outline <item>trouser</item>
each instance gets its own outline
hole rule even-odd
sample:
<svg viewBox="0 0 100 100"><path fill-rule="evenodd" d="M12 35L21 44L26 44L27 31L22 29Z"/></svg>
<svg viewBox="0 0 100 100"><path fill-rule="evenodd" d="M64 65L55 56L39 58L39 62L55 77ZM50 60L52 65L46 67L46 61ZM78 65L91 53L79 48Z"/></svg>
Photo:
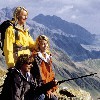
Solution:
<svg viewBox="0 0 100 100"><path fill-rule="evenodd" d="M25 99L23 100L45 100L45 95L44 94L36 95L34 93L30 92L32 94L29 94L25 95Z"/></svg>
<svg viewBox="0 0 100 100"><path fill-rule="evenodd" d="M33 100L45 100L45 96L46 95L42 94L33 98L35 99Z"/></svg>

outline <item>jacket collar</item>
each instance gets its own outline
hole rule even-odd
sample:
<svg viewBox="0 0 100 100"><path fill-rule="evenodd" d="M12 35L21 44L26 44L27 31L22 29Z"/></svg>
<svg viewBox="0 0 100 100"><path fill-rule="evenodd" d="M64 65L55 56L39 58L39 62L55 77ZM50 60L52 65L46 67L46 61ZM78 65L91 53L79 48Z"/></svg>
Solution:
<svg viewBox="0 0 100 100"><path fill-rule="evenodd" d="M45 51L45 57L43 56L41 52L39 52L37 53L40 58L44 61L48 63L50 60L50 55L48 55Z"/></svg>
<svg viewBox="0 0 100 100"><path fill-rule="evenodd" d="M25 24L21 26L16 22L15 23L15 28L16 28L22 31L28 31L29 29L28 25Z"/></svg>

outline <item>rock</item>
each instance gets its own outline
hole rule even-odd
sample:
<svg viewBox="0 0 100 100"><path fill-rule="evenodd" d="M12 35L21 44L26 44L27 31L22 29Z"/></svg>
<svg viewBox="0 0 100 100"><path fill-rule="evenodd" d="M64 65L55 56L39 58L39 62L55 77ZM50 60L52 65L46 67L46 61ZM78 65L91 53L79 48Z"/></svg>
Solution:
<svg viewBox="0 0 100 100"><path fill-rule="evenodd" d="M72 89L74 88L67 89L59 89L58 87L58 90L56 92L59 100L93 100L90 94L90 93L87 92L81 89Z"/></svg>

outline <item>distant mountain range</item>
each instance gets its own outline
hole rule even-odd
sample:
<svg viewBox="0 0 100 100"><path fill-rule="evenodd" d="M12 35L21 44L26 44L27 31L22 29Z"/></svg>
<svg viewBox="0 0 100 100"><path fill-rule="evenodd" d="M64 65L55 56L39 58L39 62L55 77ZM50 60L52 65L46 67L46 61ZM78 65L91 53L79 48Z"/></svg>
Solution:
<svg viewBox="0 0 100 100"><path fill-rule="evenodd" d="M33 20L41 24L42 24L47 27L51 30L58 30L58 29L62 31L66 36L66 34L73 35L73 36L76 40L77 42L82 43L88 44L92 42L93 42L94 36L95 35L93 35L85 29L82 27L74 23L70 23L66 21L61 19L61 18L54 15L52 16L49 15L45 16L42 14L41 14L37 16L32 19Z"/></svg>
<svg viewBox="0 0 100 100"><path fill-rule="evenodd" d="M43 33L47 35L54 43L54 44L67 53L72 59L72 60L76 61L80 61L91 58L93 59L100 58L100 52L95 49L96 50L93 50L89 51L88 49L84 48L83 44L84 45L91 45L93 44L95 39L95 36L96 35L92 34L82 27L74 23L66 22L68 21L63 20L60 18L54 15L52 16L49 15L45 16L42 14L41 14L37 16L32 19L32 20L45 26L46 28L39 26L41 27L40 33ZM35 30L37 30L36 26L34 29Z"/></svg>
<svg viewBox="0 0 100 100"><path fill-rule="evenodd" d="M39 14L39 15L35 17L31 20L32 19L28 19L27 24L30 28L30 34L34 37L32 38L36 38L36 36L40 34L44 34L48 36L50 38L51 44L51 45L55 45L57 47L61 50L62 50L67 54L69 55L72 60L77 61L83 61L83 60L91 58L94 59L100 58L100 53L99 51L95 49L96 50L91 50L91 51L86 48L90 47L88 45L92 45L95 39L95 35L93 34L92 34L82 27L74 23L71 23L64 20L54 15L52 16L49 15L45 16L43 14ZM13 9L7 8L3 8L2 10L1 8L0 15L1 15L0 17L1 23L3 20L10 19L12 18L12 13ZM92 48L88 48L90 49ZM87 46L84 46L85 45Z"/></svg>

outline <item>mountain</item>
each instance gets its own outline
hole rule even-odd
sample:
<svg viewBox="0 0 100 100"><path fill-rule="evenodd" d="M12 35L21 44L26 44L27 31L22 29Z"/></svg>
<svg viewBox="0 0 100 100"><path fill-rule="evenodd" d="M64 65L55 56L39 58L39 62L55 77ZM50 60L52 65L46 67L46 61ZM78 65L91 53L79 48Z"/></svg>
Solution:
<svg viewBox="0 0 100 100"><path fill-rule="evenodd" d="M3 22L4 21L12 18L12 11L14 10L8 7L5 8L2 8L0 11L0 22Z"/></svg>
<svg viewBox="0 0 100 100"><path fill-rule="evenodd" d="M42 33L47 35L54 43L59 48L66 52L66 54L68 54L72 60L77 61L82 61L86 59L92 58L93 59L100 58L100 52L96 50L88 50L88 48L91 49L89 45L92 45L94 42L96 36L92 34L82 27L76 24L67 22L68 21L63 20L60 18L54 15L55 16L51 16L49 15L45 16L42 14L41 14L37 16L32 19L34 21L41 24L41 25L34 26L36 25L31 26L32 28L31 33L33 31L33 34L36 32L38 31L40 31L37 33ZM34 32L33 30L34 30L36 31Z"/></svg>
<svg viewBox="0 0 100 100"><path fill-rule="evenodd" d="M30 31L31 36L34 38L34 41L38 35L40 35L40 34L44 34L49 37L50 41L51 52L52 52L53 66L54 66L54 71L55 71L56 77L58 80L62 80L62 79L70 79L70 78L78 77L83 75L86 75L86 74L91 74L91 72L97 72L97 73L100 73L99 70L100 69L100 60L96 58L100 58L100 51L95 49L92 50L92 49L90 50L90 48L88 48L89 47L89 45L96 45L94 43L95 36L88 32L86 29L82 28L82 27L73 23L70 23L61 19L62 19L56 16L49 16L49 15L47 16L42 15L44 17L47 18L47 19L45 19L44 23L47 21L49 21L48 23L50 23L50 26L47 25L45 25L43 23L39 23L39 22L35 21L36 17L38 17L38 16L35 17L35 19L33 18L33 19L29 19L27 20L27 24L29 26L30 29L29 31ZM61 84L60 87L63 87L66 86L69 89L77 89L78 90L80 88L88 92L90 92L90 93L94 99L95 100L100 96L100 75L98 74L96 75L97 77L87 77L88 78L78 79L79 80L69 81L69 82L65 82L65 84ZM11 17L7 15L11 15L12 12L12 9L9 8L6 8L6 9L5 8L0 10L0 19L1 19L1 23L3 20L6 20L6 19L11 19ZM3 69L6 68L6 65L5 65L5 58L4 58L1 53L2 51L0 50L0 68L3 68ZM65 25L67 25L67 27L70 27L68 28L69 31L67 32L67 30L66 29L62 29L64 27L66 28L66 26ZM59 26L58 22L60 22L62 24L62 28L60 28L60 26ZM49 20L47 20L48 19L48 16L50 17L51 20L50 21ZM54 19L56 20L55 23L52 22L52 21L54 21ZM50 22L51 22L55 25L52 26L52 24ZM92 60L93 58L95 58L94 60ZM78 100L82 100L82 99L78 99ZM83 100L87 100L87 99L83 99ZM6 13L9 12L9 14ZM77 32L80 32L80 33L77 33ZM91 58L91 59L88 59L88 58ZM39 17L39 19L41 18ZM53 17L55 18L53 19ZM81 34L81 32L83 33ZM97 42L95 41L95 43ZM40 16L41 14L39 15ZM58 26L57 26L58 23ZM71 30L74 30L74 31ZM85 46L88 46L88 47ZM2 16L1 15L2 14ZM75 31L75 33L74 32Z"/></svg>
<svg viewBox="0 0 100 100"><path fill-rule="evenodd" d="M77 78L78 77L91 74L91 72L95 72L99 74L95 75L93 76L95 77L87 77L80 79L75 80L73 81L69 81L64 84L61 84L62 87L67 86L67 88L73 87L73 89L78 89L80 88L87 91L91 93L91 94L94 99L95 100L100 96L100 74L99 76L100 70L99 71L100 67L100 59L98 60L88 60L81 62L74 62L71 60L70 59L66 54L61 51L57 49L53 49L52 52L53 56L54 54L53 59L53 63L56 74L56 76L58 80L65 79Z"/></svg>
<svg viewBox="0 0 100 100"><path fill-rule="evenodd" d="M33 38L36 38L38 34L43 34L47 35L50 39L51 43L51 45L55 45L56 46L67 54L68 54L68 55L72 60L77 61L82 61L86 59L91 59L89 58L95 59L100 58L100 53L99 51L95 49L91 49L90 44L91 46L94 42L96 36L92 34L82 27L74 23L71 23L64 20L54 15L52 16L49 15L45 16L42 14L41 14L37 16L32 19L33 20L29 19L27 21L27 26L28 24L30 28L30 32ZM2 20L11 19L12 14L10 13L12 12L14 8L12 9L7 7L2 9L1 8L0 14L1 12L2 17L0 17ZM94 45L93 47L95 47Z"/></svg>
<svg viewBox="0 0 100 100"><path fill-rule="evenodd" d="M90 42L90 45L92 41L93 43L94 36L95 35L93 35L85 29L82 27L74 23L71 23L64 20L59 17L55 16L56 15L50 16L51 15L44 16L43 14L39 14L39 15L33 18L32 20L33 20L41 24L42 24L47 27L51 30L56 29L54 30L60 29L61 30L66 34L70 34L74 36L75 38L76 36L76 42L78 38L79 39L81 43L89 44Z"/></svg>
<svg viewBox="0 0 100 100"><path fill-rule="evenodd" d="M99 46L100 46L100 35L97 35L95 36L94 45Z"/></svg>

